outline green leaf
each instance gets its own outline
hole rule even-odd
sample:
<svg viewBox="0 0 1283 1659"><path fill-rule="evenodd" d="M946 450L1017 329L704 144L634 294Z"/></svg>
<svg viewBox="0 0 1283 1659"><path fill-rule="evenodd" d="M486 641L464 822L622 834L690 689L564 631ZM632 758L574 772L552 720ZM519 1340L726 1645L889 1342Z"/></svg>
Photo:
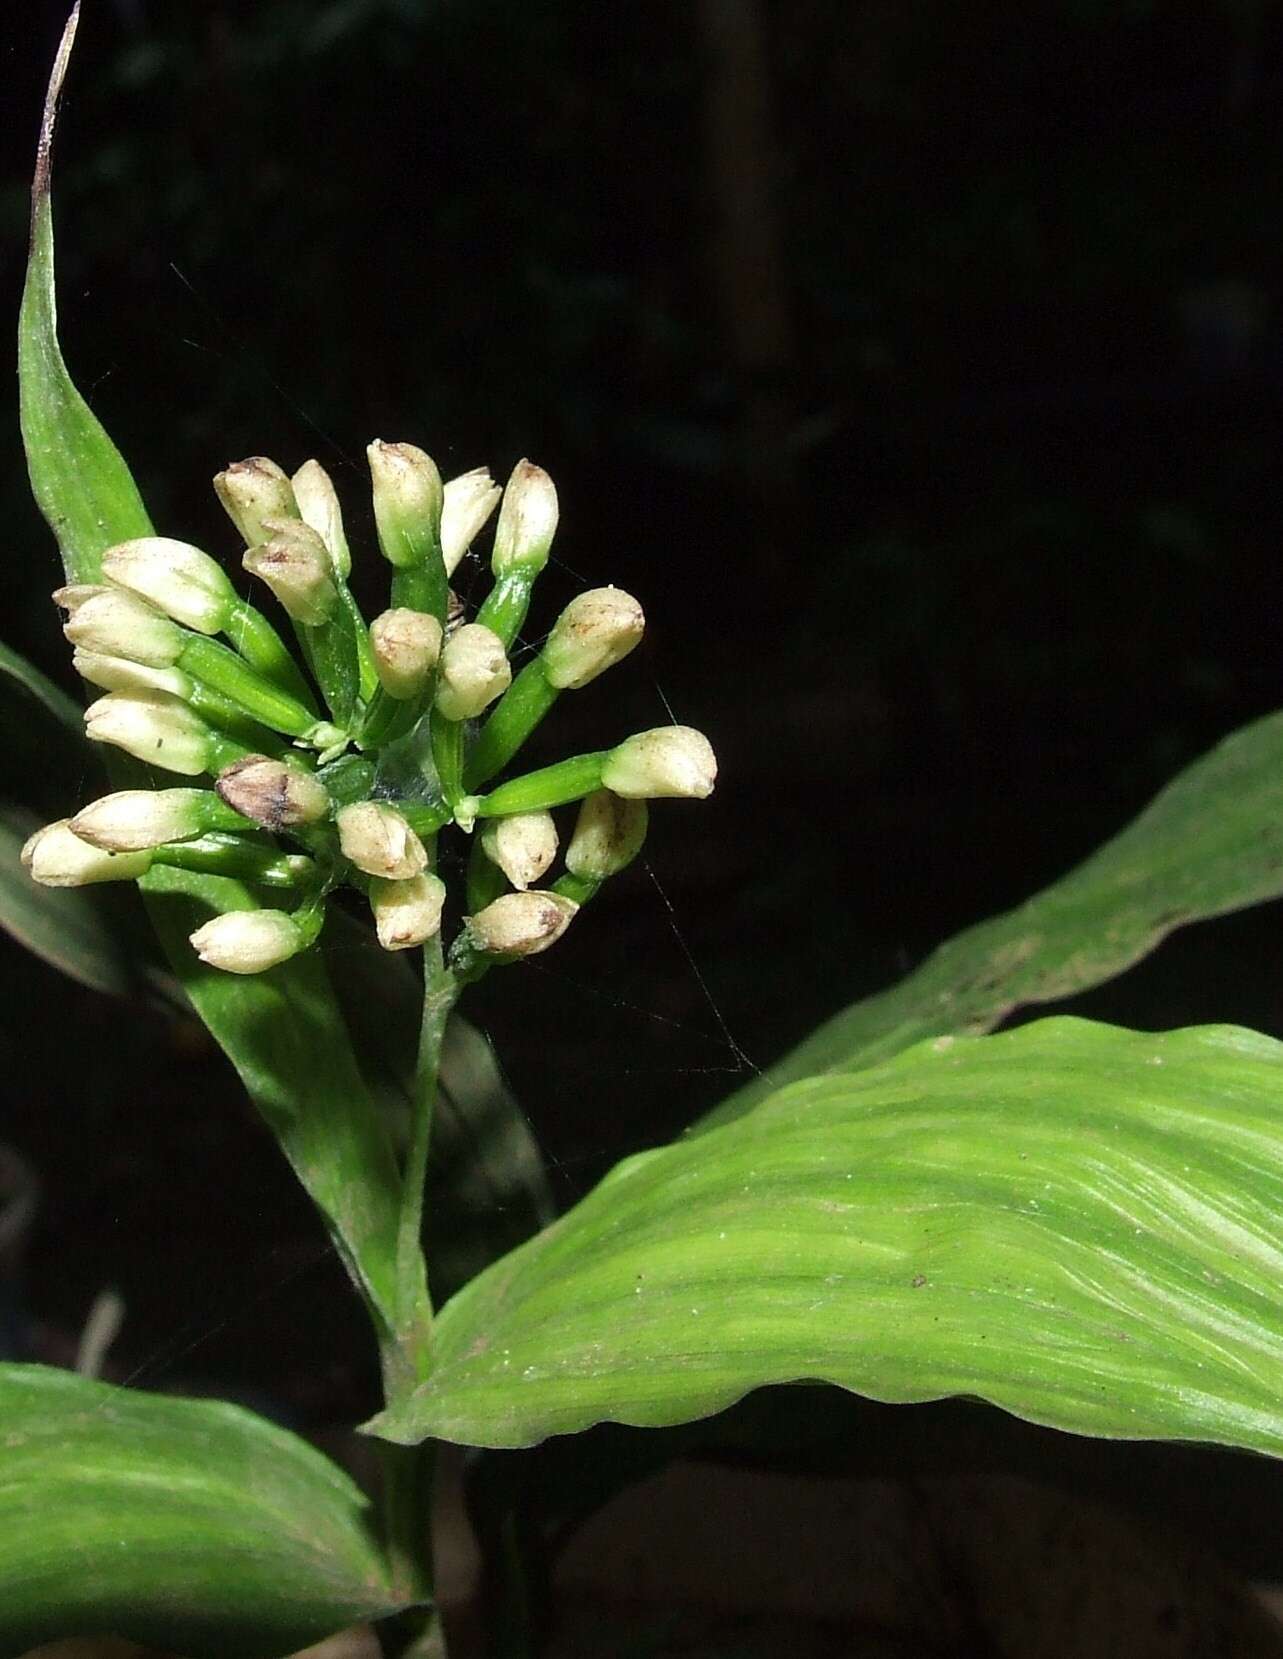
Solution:
<svg viewBox="0 0 1283 1659"><path fill-rule="evenodd" d="M366 1500L344 1473L299 1438L234 1405L137 1393L41 1366L0 1365L0 1419L5 1429L0 1467L0 1659L23 1653L34 1644L75 1635L114 1634L202 1659L262 1659L289 1653L358 1620L376 1618L405 1607L371 1534Z"/></svg>
<svg viewBox="0 0 1283 1659"><path fill-rule="evenodd" d="M1059 1000L1113 978L1138 962L1176 928L1283 896L1283 714L1276 713L1232 735L1168 784L1132 824L1069 874L1016 909L971 928L938 948L923 966L895 986L836 1014L776 1065L723 1102L689 1131L698 1134L732 1120L786 1082L824 1072L851 1072L888 1058L930 1035L980 1033L992 1029L1018 1006Z"/></svg>
<svg viewBox="0 0 1283 1659"><path fill-rule="evenodd" d="M429 1434L470 1444L518 1447L606 1419L653 1427L711 1414L758 1386L803 1379L829 1382L888 1403L976 1395L1028 1420L1066 1430L1116 1438L1197 1440L1283 1454L1283 1044L1238 1028L1205 1027L1154 1036L1058 1017L990 1038L935 1038L874 1069L796 1082L722 1129L626 1160L568 1215L467 1286L439 1315L434 1376L370 1425L374 1432L408 1442Z"/></svg>
<svg viewBox="0 0 1283 1659"><path fill-rule="evenodd" d="M152 872L139 884L178 978L200 1016L231 1060L328 1224L338 1250L385 1334L395 1322L394 1279L399 1184L388 1136L360 1076L338 1005L315 953L307 953L255 979L222 974L200 965L186 938L212 912L256 906L255 895L238 883L166 869ZM151 532L150 522L124 460L71 381L57 341L51 203L51 158L57 103L77 22L73 11L51 79L34 178L31 247L18 336L22 429L34 494L58 541L69 578L81 582L97 577L103 551L115 542ZM109 769L117 784L148 782L148 773L114 756Z"/></svg>

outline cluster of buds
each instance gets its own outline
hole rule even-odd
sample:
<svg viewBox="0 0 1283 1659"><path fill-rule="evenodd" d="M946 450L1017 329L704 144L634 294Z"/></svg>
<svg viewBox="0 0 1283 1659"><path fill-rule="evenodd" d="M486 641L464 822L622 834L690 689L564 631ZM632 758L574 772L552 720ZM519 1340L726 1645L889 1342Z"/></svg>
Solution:
<svg viewBox="0 0 1283 1659"><path fill-rule="evenodd" d="M472 838L463 918L449 950L452 967L463 978L548 948L607 878L625 869L642 848L649 798L708 796L717 768L709 742L695 729L670 725L524 775L498 779L562 693L581 690L638 645L645 622L638 602L614 586L583 592L564 609L539 648L515 675L509 661L558 526L557 493L547 473L523 459L502 491L483 468L443 483L433 459L412 444L375 442L368 447L378 544L391 569L391 605L367 626L348 585L351 559L336 491L324 468L310 460L292 476L261 456L231 465L214 480L215 491L244 542L242 566L270 589L293 628L301 663L268 618L238 594L220 563L196 546L161 536L128 541L104 553L100 581L57 590L78 673L103 693L85 711L86 734L154 768L211 784L118 790L30 837L22 858L34 880L54 887L139 878L158 865L226 875L280 894L290 908L237 908L213 917L190 936L202 961L231 973L263 972L312 944L322 930L327 895L345 883L363 894L384 949L422 946L440 934L448 893L436 870L438 833L453 825ZM469 621L449 582L496 509L489 594ZM560 850L556 808L578 807L560 875L546 881Z"/></svg>

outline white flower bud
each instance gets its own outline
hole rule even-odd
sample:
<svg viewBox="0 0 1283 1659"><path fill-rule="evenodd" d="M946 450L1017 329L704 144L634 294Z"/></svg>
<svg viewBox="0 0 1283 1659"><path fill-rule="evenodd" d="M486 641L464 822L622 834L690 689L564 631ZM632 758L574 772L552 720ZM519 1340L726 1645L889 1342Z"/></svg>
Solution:
<svg viewBox="0 0 1283 1659"><path fill-rule="evenodd" d="M380 546L385 557L396 567L413 566L421 556L419 548L424 536L435 542L439 540L444 493L438 468L430 456L412 444L374 441L366 448L373 484L373 503Z"/></svg>
<svg viewBox="0 0 1283 1659"><path fill-rule="evenodd" d="M482 845L486 854L503 872L514 888L523 892L542 876L554 861L558 844L557 832L551 813L546 810L515 814L487 821L482 832Z"/></svg>
<svg viewBox="0 0 1283 1659"><path fill-rule="evenodd" d="M532 890L503 895L475 915L464 919L467 932L476 949L485 953L513 957L529 956L547 949L564 933L579 908L573 901L550 891Z"/></svg>
<svg viewBox="0 0 1283 1659"><path fill-rule="evenodd" d="M64 625L63 632L71 643L95 653L134 660L150 667L171 667L183 650L185 636L179 626L136 595L120 589L108 588L82 602Z"/></svg>
<svg viewBox="0 0 1283 1659"><path fill-rule="evenodd" d="M452 575L492 513L502 494L502 488L495 483L486 467L475 469L448 481L444 486L440 536L443 556L447 575Z"/></svg>
<svg viewBox="0 0 1283 1659"><path fill-rule="evenodd" d="M541 653L548 682L558 690L580 689L631 653L644 633L644 615L639 602L622 590L610 586L581 593L564 609L551 631Z"/></svg>
<svg viewBox="0 0 1283 1659"><path fill-rule="evenodd" d="M83 840L106 851L121 852L145 850L200 834L204 826L200 808L207 796L207 791L189 788L175 788L166 790L131 790L116 792L101 798L80 811L71 821L71 830Z"/></svg>
<svg viewBox="0 0 1283 1659"><path fill-rule="evenodd" d="M379 943L385 950L394 951L420 946L439 931L446 890L444 882L433 873L425 873L400 881L373 879L370 884L369 895Z"/></svg>
<svg viewBox="0 0 1283 1659"><path fill-rule="evenodd" d="M310 458L293 476L291 482L299 514L303 522L319 534L329 553L335 574L345 579L351 570L351 556L344 529L340 502L330 476L316 460Z"/></svg>
<svg viewBox="0 0 1283 1659"><path fill-rule="evenodd" d="M21 861L33 879L41 885L53 887L75 887L109 881L135 879L145 874L151 863L151 852L119 853L107 852L81 839L72 831L68 820L61 820L36 831L21 849Z"/></svg>
<svg viewBox="0 0 1283 1659"><path fill-rule="evenodd" d="M572 837L565 854L566 869L572 874L586 880L601 881L621 872L636 858L644 841L648 820L648 810L643 799L624 799L605 788L586 796L581 805Z"/></svg>
<svg viewBox="0 0 1283 1659"><path fill-rule="evenodd" d="M180 700L158 691L113 692L90 705L85 712L87 739L117 746L141 760L180 774L196 775L206 770L209 750L207 727Z"/></svg>
<svg viewBox="0 0 1283 1659"><path fill-rule="evenodd" d="M479 623L462 625L446 642L441 655L435 705L446 719L456 721L474 718L506 690L511 682L511 673L502 642L492 630Z"/></svg>
<svg viewBox="0 0 1283 1659"><path fill-rule="evenodd" d="M266 521L270 519L287 519L297 516L297 506L289 478L279 465L266 457L252 457L233 463L215 477L213 484L220 501L248 547L258 546L267 539Z"/></svg>
<svg viewBox="0 0 1283 1659"><path fill-rule="evenodd" d="M422 873L427 867L427 854L422 842L401 814L384 802L366 801L343 806L336 818L342 853L359 869L370 875L392 881L407 880Z"/></svg>
<svg viewBox="0 0 1283 1659"><path fill-rule="evenodd" d="M385 611L370 624L370 638L380 683L388 696L400 701L412 699L421 693L437 664L442 649L443 631L441 623L431 614L403 607L397 607Z"/></svg>
<svg viewBox="0 0 1283 1659"><path fill-rule="evenodd" d="M87 682L107 690L157 690L184 700L191 694L192 678L178 668L152 668L124 659L76 649L73 655L73 668Z"/></svg>
<svg viewBox="0 0 1283 1659"><path fill-rule="evenodd" d="M143 537L110 547L103 556L102 567L105 580L146 600L179 623L204 634L216 634L224 627L230 609L236 602L236 595L227 574L210 556L191 544L165 537Z"/></svg>
<svg viewBox="0 0 1283 1659"><path fill-rule="evenodd" d="M712 792L717 772L716 757L706 737L694 728L673 725L639 733L626 740L610 753L601 773L601 785L626 799L672 797L703 799Z"/></svg>
<svg viewBox="0 0 1283 1659"><path fill-rule="evenodd" d="M269 539L247 551L242 560L244 568L264 581L292 619L307 626L318 626L329 617L338 599L329 554L320 536L300 520L269 519L262 525Z"/></svg>
<svg viewBox="0 0 1283 1659"><path fill-rule="evenodd" d="M491 567L497 578L520 566L540 571L547 562L559 515L557 493L552 480L546 471L523 458L517 464L508 480L496 526Z"/></svg>
<svg viewBox="0 0 1283 1659"><path fill-rule="evenodd" d="M297 954L307 942L304 933L288 913L274 909L232 911L213 918L190 935L190 942L203 962L225 972L247 974L263 972Z"/></svg>
<svg viewBox="0 0 1283 1659"><path fill-rule="evenodd" d="M221 799L236 811L273 832L297 826L321 822L329 816L332 804L327 790L315 776L299 767L261 755L248 755L228 766L217 776L216 789Z"/></svg>

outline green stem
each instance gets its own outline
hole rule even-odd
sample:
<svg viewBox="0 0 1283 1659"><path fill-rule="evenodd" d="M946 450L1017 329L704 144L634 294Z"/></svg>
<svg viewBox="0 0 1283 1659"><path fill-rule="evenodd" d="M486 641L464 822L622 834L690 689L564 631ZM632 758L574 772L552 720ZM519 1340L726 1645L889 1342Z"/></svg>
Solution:
<svg viewBox="0 0 1283 1659"><path fill-rule="evenodd" d="M477 614L476 621L486 626L499 636L506 650L510 649L523 624L530 605L534 585L541 567L534 568L518 566L502 576L498 577Z"/></svg>
<svg viewBox="0 0 1283 1659"><path fill-rule="evenodd" d="M391 583L391 605L421 611L434 616L444 627L447 619L449 588L439 544L432 544L412 563L394 568Z"/></svg>
<svg viewBox="0 0 1283 1659"><path fill-rule="evenodd" d="M600 787L602 769L612 751L601 751L571 758L506 782L479 800L476 805L477 817L487 818L548 809L581 799Z"/></svg>
<svg viewBox="0 0 1283 1659"><path fill-rule="evenodd" d="M464 722L448 720L439 710L433 710L430 719L430 735L432 754L440 787L447 804L453 809L463 794Z"/></svg>
<svg viewBox="0 0 1283 1659"><path fill-rule="evenodd" d="M304 855L286 854L246 841L243 837L212 832L184 842L167 844L154 850L153 863L198 872L225 876L268 887L294 889L316 881L318 874L316 863Z"/></svg>
<svg viewBox="0 0 1283 1659"><path fill-rule="evenodd" d="M191 635L179 656L177 667L239 706L254 719L270 728L294 737L306 736L317 724L317 717L312 709L280 689L249 666L237 653L213 640L199 635Z"/></svg>
<svg viewBox="0 0 1283 1659"><path fill-rule="evenodd" d="M246 601L238 600L229 611L223 630L241 656L262 674L305 705L312 706L312 694L290 651L266 617Z"/></svg>
<svg viewBox="0 0 1283 1659"><path fill-rule="evenodd" d="M469 755L466 770L467 787L474 792L501 770L523 745L552 707L559 693L548 682L541 657L535 657L516 677L496 706L478 736Z"/></svg>

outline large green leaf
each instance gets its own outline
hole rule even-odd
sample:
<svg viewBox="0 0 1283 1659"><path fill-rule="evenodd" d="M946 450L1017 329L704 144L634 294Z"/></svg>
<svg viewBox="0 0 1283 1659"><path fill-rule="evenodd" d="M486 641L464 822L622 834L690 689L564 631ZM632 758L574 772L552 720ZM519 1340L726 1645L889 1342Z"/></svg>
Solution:
<svg viewBox="0 0 1283 1659"><path fill-rule="evenodd" d="M296 1172L325 1217L338 1249L384 1332L395 1323L395 1256L399 1185L388 1136L359 1073L345 1025L322 966L312 952L254 978L237 978L201 966L186 939L214 911L255 906L255 895L238 883L166 869L153 872L140 883L177 976L200 1016L231 1060L275 1132ZM70 379L57 340L51 188L51 159L56 106L77 20L73 12L51 80L33 187L31 246L19 328L19 363L22 427L34 494L57 539L69 578L80 582L97 577L102 552L114 542L151 532L150 523L128 469L113 443ZM147 781L130 762L111 760L112 777L117 783Z"/></svg>
<svg viewBox="0 0 1283 1659"><path fill-rule="evenodd" d="M1061 1017L993 1037L933 1039L876 1068L797 1082L722 1129L626 1160L568 1215L468 1285L440 1314L434 1376L371 1426L398 1441L430 1435L481 1445L519 1446L608 1419L639 1425L670 1424L714 1412L759 1385L812 1378L892 1403L976 1395L1040 1424L1107 1437L1201 1440L1283 1454L1283 1044L1238 1028L1205 1027L1152 1036Z"/></svg>
<svg viewBox="0 0 1283 1659"><path fill-rule="evenodd" d="M1113 978L1143 958L1176 928L1283 896L1283 714L1276 713L1231 735L1166 786L1134 822L1070 873L1016 909L971 928L939 947L918 970L890 989L853 1005L830 1019L776 1065L735 1093L692 1127L695 1134L734 1119L783 1084L824 1072L848 1072L882 1061L931 1035L990 1031L1018 1006L1059 1000Z"/></svg>
<svg viewBox="0 0 1283 1659"><path fill-rule="evenodd" d="M406 1606L371 1535L366 1500L343 1472L297 1437L236 1406L132 1392L40 1366L0 1365L0 1413L5 1449L0 1462L0 1659L60 1637L111 1633L182 1652L194 1659L254 1659L289 1653L359 1619L376 1618Z"/></svg>

